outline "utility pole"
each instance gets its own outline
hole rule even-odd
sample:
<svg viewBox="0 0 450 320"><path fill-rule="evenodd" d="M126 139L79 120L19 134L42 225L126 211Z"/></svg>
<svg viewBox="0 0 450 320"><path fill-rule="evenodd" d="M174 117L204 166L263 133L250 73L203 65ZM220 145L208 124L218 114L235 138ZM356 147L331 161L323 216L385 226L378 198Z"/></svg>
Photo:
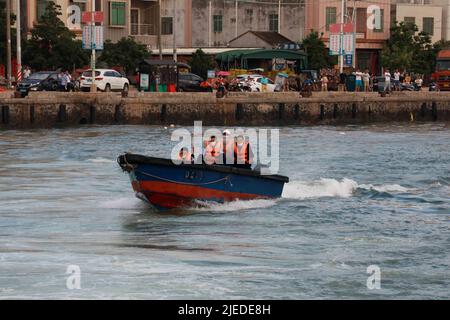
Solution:
<svg viewBox="0 0 450 320"><path fill-rule="evenodd" d="M345 13L345 8L346 0L342 0L341 9L341 17L340 36L340 46L339 65L340 73L343 73L344 60L343 51L343 39L344 31Z"/></svg>
<svg viewBox="0 0 450 320"><path fill-rule="evenodd" d="M11 72L12 74L11 65L11 23L10 19L11 13L11 0L6 0L6 24L7 44L7 88L11 88Z"/></svg>
<svg viewBox="0 0 450 320"><path fill-rule="evenodd" d="M162 52L162 27L161 8L161 0L158 0L158 42L159 54L159 58L161 61L163 57Z"/></svg>
<svg viewBox="0 0 450 320"><path fill-rule="evenodd" d="M16 37L17 45L16 43L17 51L16 55L17 65L17 70L16 81L17 83L21 81L22 77L22 72L21 51L21 17L20 4L20 0L16 0Z"/></svg>
<svg viewBox="0 0 450 320"><path fill-rule="evenodd" d="M90 35L91 47L92 51L91 52L91 61L92 77L92 81L90 91L92 92L96 92L97 90L96 84L95 82L96 74L95 69L96 59L95 40L95 21L94 17L95 9L95 0L91 0L91 28L90 32L91 36Z"/></svg>
<svg viewBox="0 0 450 320"><path fill-rule="evenodd" d="M174 10L173 17L173 40L173 59L176 63L177 61L177 50L176 35L177 25L176 27L177 19L177 0L173 0L174 4L173 7L174 5L173 12Z"/></svg>
<svg viewBox="0 0 450 320"><path fill-rule="evenodd" d="M238 36L238 0L236 0L235 3L235 38L239 37Z"/></svg>
<svg viewBox="0 0 450 320"><path fill-rule="evenodd" d="M208 47L211 47L211 42L212 24L212 5L211 0L209 2L209 10L208 27Z"/></svg>
<svg viewBox="0 0 450 320"><path fill-rule="evenodd" d="M278 5L278 33L282 34L281 33L281 0L279 0Z"/></svg>

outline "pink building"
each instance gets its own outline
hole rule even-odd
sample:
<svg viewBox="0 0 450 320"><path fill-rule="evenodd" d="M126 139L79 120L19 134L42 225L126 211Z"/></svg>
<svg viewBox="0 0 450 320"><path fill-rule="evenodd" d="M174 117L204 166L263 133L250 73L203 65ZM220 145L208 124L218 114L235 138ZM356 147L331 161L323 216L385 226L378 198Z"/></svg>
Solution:
<svg viewBox="0 0 450 320"><path fill-rule="evenodd" d="M380 61L380 52L383 47L383 43L389 38L391 22L391 0L364 1L354 0L347 0L344 12L345 17L344 22L355 22L356 40L356 58L355 60L356 68L363 70L367 69L374 73L379 73L381 68ZM306 0L306 4L305 33L307 34L313 31L317 31L322 37L328 47L329 44L329 25L341 22L341 0ZM368 28L368 21L374 21L372 18L373 13L377 8L381 14L381 23L378 28Z"/></svg>

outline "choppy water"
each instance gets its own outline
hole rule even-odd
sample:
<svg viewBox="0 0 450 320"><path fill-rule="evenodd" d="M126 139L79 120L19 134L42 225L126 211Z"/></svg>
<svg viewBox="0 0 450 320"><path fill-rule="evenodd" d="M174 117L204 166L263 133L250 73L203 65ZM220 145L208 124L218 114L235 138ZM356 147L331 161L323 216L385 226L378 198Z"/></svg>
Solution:
<svg viewBox="0 0 450 320"><path fill-rule="evenodd" d="M290 176L291 181L286 187L282 199L239 202L183 212L176 215L160 215L133 197L128 178L115 163L116 156L125 151L168 157L170 130L158 127L130 126L86 127L78 129L0 132L0 298L106 298L195 299L262 298L285 299L360 298L367 299L390 298L450 298L450 128L444 124L412 125L282 128L281 173ZM381 270L381 290L369 290L366 285L368 265L378 265ZM81 290L66 289L68 265L78 265L81 270Z"/></svg>

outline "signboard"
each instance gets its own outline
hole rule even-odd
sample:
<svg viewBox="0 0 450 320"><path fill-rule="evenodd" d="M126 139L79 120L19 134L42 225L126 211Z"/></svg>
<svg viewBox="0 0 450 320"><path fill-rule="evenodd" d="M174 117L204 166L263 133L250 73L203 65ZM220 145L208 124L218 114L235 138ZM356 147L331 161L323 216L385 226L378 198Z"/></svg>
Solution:
<svg viewBox="0 0 450 320"><path fill-rule="evenodd" d="M353 54L354 48L355 39L354 38L354 34L350 33L351 34L344 34L343 37L343 54L346 55Z"/></svg>
<svg viewBox="0 0 450 320"><path fill-rule="evenodd" d="M87 49L92 50L92 49L99 50L103 50L104 44L103 26L92 26L88 25L90 26L84 26L83 29L82 39L83 49Z"/></svg>
<svg viewBox="0 0 450 320"><path fill-rule="evenodd" d="M147 91L149 91L149 74L147 74L141 73L140 76L140 83L139 81L140 86L140 90Z"/></svg>
<svg viewBox="0 0 450 320"><path fill-rule="evenodd" d="M344 55L344 64L347 66L352 66L353 64L353 55L351 54L348 54Z"/></svg>
<svg viewBox="0 0 450 320"><path fill-rule="evenodd" d="M340 34L330 34L329 53L331 55L340 55L341 53L341 39Z"/></svg>
<svg viewBox="0 0 450 320"><path fill-rule="evenodd" d="M102 23L104 20L104 15L102 11L96 11L94 12L83 12L82 15L82 22L86 24L93 22L98 23ZM91 20L93 19L94 21Z"/></svg>
<svg viewBox="0 0 450 320"><path fill-rule="evenodd" d="M215 70L208 70L207 73L207 78L210 79L216 78L215 77Z"/></svg>

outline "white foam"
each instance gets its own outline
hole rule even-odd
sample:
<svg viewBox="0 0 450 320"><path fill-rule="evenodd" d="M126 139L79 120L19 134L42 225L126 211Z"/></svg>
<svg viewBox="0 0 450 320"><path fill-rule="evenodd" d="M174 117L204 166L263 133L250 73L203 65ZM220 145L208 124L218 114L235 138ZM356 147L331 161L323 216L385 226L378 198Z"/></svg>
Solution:
<svg viewBox="0 0 450 320"><path fill-rule="evenodd" d="M390 184L377 186L371 185L373 184L365 185L364 184L359 186L359 188L370 190L374 190L380 192L394 193L396 192L403 193L407 192L411 190L398 184Z"/></svg>
<svg viewBox="0 0 450 320"><path fill-rule="evenodd" d="M245 210L253 209L264 208L270 207L276 204L276 199L265 200L267 199L258 199L256 200L240 200L224 203L199 202L199 208L193 208L193 210L204 211L213 211L227 212Z"/></svg>
<svg viewBox="0 0 450 320"><path fill-rule="evenodd" d="M114 160L98 157L99 158L89 159L88 160L89 162L96 163L112 163L116 162Z"/></svg>
<svg viewBox="0 0 450 320"><path fill-rule="evenodd" d="M109 209L126 209L139 207L144 205L145 204L143 201L136 198L123 198L125 197L121 198L113 199L101 202L99 205L100 208Z"/></svg>
<svg viewBox="0 0 450 320"><path fill-rule="evenodd" d="M303 199L307 198L330 197L350 197L359 185L353 180L345 178L340 181L333 179L320 178L322 179L310 182L300 181L293 181L286 184L283 191L282 197L289 199Z"/></svg>

